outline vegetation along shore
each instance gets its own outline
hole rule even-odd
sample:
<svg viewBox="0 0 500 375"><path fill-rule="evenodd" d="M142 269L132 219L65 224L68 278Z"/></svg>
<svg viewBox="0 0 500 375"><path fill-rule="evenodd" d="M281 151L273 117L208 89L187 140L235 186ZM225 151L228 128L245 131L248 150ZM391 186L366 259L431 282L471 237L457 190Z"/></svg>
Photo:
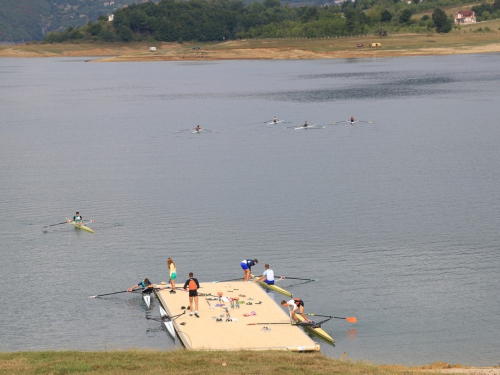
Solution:
<svg viewBox="0 0 500 375"><path fill-rule="evenodd" d="M187 43L167 42L153 42L77 43L61 43L57 44L29 43L18 45L0 45L0 57L97 57L96 61L162 61L207 60L264 59L314 59L337 58L361 58L460 54L470 54L500 52L500 32L474 32L474 30L484 26L477 25L464 28L459 32L453 32L446 34L398 34L381 37L372 35L355 37L329 38L289 38L236 40L221 42L191 42ZM500 28L500 20L483 22L493 28ZM380 42L380 48L370 48L369 43ZM156 47L156 52L150 52L150 47Z"/></svg>
<svg viewBox="0 0 500 375"><path fill-rule="evenodd" d="M452 374L456 373L483 374L500 374L500 368L462 368L458 365L439 363L417 367L408 367L393 365L376 366L362 362L353 362L349 360L335 360L318 353L305 354L288 352L250 352L246 351L226 352L207 352L179 350L165 352L161 351L130 350L123 351L88 352L64 351L0 353L0 374L18 375L37 374L139 374L143 375L158 374L278 374L288 373L328 375L333 374L378 374L382 375L403 374Z"/></svg>

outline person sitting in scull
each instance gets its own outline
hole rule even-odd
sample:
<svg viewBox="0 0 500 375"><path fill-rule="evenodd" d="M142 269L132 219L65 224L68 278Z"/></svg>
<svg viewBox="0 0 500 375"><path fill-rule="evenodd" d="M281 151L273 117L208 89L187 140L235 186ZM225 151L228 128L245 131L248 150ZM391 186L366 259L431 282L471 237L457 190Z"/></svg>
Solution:
<svg viewBox="0 0 500 375"><path fill-rule="evenodd" d="M304 128L308 127L308 125L307 120L306 120L303 126Z"/></svg>
<svg viewBox="0 0 500 375"><path fill-rule="evenodd" d="M277 121L277 117L274 117L273 120L274 123L277 123L278 119Z"/></svg>
<svg viewBox="0 0 500 375"><path fill-rule="evenodd" d="M198 124L195 129L195 131L199 131L198 132L202 129L201 128Z"/></svg>
<svg viewBox="0 0 500 375"><path fill-rule="evenodd" d="M351 116L350 122L353 123L355 121L353 116Z"/></svg>
<svg viewBox="0 0 500 375"><path fill-rule="evenodd" d="M148 278L145 278L145 279L127 290L127 292L131 292L137 288L143 288L142 291L142 293L149 294L153 292L154 285L152 284Z"/></svg>
<svg viewBox="0 0 500 375"><path fill-rule="evenodd" d="M269 285L274 285L275 281L274 280L274 271L270 269L270 268L269 264L265 264L265 270L263 274L259 279Z"/></svg>
<svg viewBox="0 0 500 375"><path fill-rule="evenodd" d="M80 212L76 212L75 216L73 218L73 222L74 220L75 224L82 225L82 220L83 220L82 216L78 213Z"/></svg>

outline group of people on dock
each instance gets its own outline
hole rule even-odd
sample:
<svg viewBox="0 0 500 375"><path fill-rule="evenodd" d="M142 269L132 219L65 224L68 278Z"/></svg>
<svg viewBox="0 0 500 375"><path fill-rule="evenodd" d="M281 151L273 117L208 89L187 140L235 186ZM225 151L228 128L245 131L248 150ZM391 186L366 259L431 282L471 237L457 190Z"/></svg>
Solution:
<svg viewBox="0 0 500 375"><path fill-rule="evenodd" d="M289 309L290 317L291 321L293 319L296 323L300 323L300 321L295 314L298 313L305 319L306 323L315 323L310 321L304 313L304 302L299 298L294 298L288 301L284 300L281 303L282 306ZM241 267L244 272L244 282L250 282L251 274L251 267L258 264L258 259L246 259L241 262ZM265 264L265 270L263 273L263 275L254 279L256 281L261 281L269 285L275 285L274 271L271 269L269 264Z"/></svg>
<svg viewBox="0 0 500 375"><path fill-rule="evenodd" d="M194 276L193 272L189 272L189 278L184 284L182 289L189 292L190 312L190 316L195 316L199 318L198 307L198 293L197 291L200 287L199 281ZM285 300L281 301L281 307L288 308L291 322L301 323L296 314L300 314L305 319L306 323L313 323L304 313L304 303L302 299L298 298L294 298L288 301ZM260 281L270 285L275 285L274 271L271 269L269 264L265 264L265 270L261 276L255 277L253 281ZM175 262L169 256L167 263L169 271L171 294L176 294L175 280L177 276L177 270ZM259 263L257 259L244 259L240 265L244 272L244 282L251 282L251 267ZM150 294L154 291L155 285L151 283L149 279L146 278L130 288L126 291L131 292L138 288L142 288L142 293ZM159 288L164 290L164 287Z"/></svg>
<svg viewBox="0 0 500 375"><path fill-rule="evenodd" d="M194 276L193 272L189 272L189 279L185 283L182 289L189 292L190 310L190 316L194 316L199 317L198 310L198 295L197 291L200 287L198 280ZM169 275L170 283L171 287L170 294L175 294L176 292L175 280L177 277L177 270L175 262L169 257L167 261L167 265L169 270ZM150 294L154 291L155 285L151 283L149 279L145 277L145 279L128 289L128 292L132 292L134 290L138 288L142 288L142 293ZM160 287L161 290L165 287Z"/></svg>

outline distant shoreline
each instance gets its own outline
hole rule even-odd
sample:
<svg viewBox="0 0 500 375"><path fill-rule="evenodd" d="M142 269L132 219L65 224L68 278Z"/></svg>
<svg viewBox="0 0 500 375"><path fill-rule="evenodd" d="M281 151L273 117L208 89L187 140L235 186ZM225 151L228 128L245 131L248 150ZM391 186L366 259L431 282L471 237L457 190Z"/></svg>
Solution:
<svg viewBox="0 0 500 375"><path fill-rule="evenodd" d="M369 36L341 38L307 39L268 39L197 43L190 42L181 44L177 43L152 42L77 44L58 44L28 43L20 45L0 45L0 57L25 58L50 57L97 57L92 61L109 62L148 61L202 61L233 60L292 60L354 58L370 58L439 55L475 54L500 52L500 36L498 32L486 33L476 33L463 31L443 35L401 34L391 35L387 37ZM368 48L369 43L381 43L381 48ZM156 47L156 52L150 52L149 47ZM200 49L193 49L199 45Z"/></svg>

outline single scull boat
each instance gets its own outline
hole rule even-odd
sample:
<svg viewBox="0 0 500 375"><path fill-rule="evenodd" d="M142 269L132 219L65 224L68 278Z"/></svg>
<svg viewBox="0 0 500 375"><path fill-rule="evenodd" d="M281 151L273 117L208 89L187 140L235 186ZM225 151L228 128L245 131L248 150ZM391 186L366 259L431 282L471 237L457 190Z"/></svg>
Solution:
<svg viewBox="0 0 500 375"><path fill-rule="evenodd" d="M161 305L159 307L160 311L160 315L162 319L162 322L166 329L169 334L175 339L176 336L175 331L172 320L171 319Z"/></svg>
<svg viewBox="0 0 500 375"><path fill-rule="evenodd" d="M291 293L284 289L276 285L269 285L266 283L260 280L257 280L257 283L262 287L265 289L267 289L275 291L287 296L292 297L293 297L292 293ZM251 274L252 278L254 278L253 274L252 276Z"/></svg>
<svg viewBox="0 0 500 375"><path fill-rule="evenodd" d="M84 230L91 233L94 233L94 230L88 227L83 224L76 223L76 222L72 220L66 219L69 224L71 224L77 228Z"/></svg>
<svg viewBox="0 0 500 375"><path fill-rule="evenodd" d="M335 342L333 338L325 331L320 327L316 328L310 325L306 324L297 324L297 325L302 327L308 331L309 332L314 334L318 336L324 340L332 344ZM296 313L297 318L302 322L305 322L305 319L298 313Z"/></svg>

